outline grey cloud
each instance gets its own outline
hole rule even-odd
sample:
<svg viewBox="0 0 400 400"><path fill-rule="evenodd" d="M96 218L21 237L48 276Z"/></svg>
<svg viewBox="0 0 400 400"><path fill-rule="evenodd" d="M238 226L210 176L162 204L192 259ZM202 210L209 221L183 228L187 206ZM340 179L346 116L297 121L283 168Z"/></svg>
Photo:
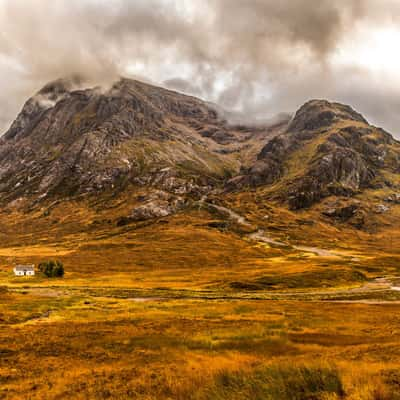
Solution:
<svg viewBox="0 0 400 400"><path fill-rule="evenodd" d="M351 103L373 120L395 131L399 121L397 115L399 89L393 88L389 83L371 84L368 72L332 65L330 60L337 47L350 36L358 25L378 26L399 21L400 6L396 0L279 0L51 0L0 0L0 70L2 82L0 120L4 128L13 119L26 98L48 81L73 74L80 74L93 84L109 83L119 75L127 74L127 66L137 63L143 65L141 73L152 72L147 78L172 88L203 97L227 108L240 110L248 121L264 119L276 113L293 110L310 98L327 98ZM380 103L374 105L374 98Z"/></svg>
<svg viewBox="0 0 400 400"><path fill-rule="evenodd" d="M163 86L164 86L169 89L172 89L178 91L182 93L187 93L193 95L201 95L201 88L198 86L187 80L180 78L173 78L167 80L163 82Z"/></svg>

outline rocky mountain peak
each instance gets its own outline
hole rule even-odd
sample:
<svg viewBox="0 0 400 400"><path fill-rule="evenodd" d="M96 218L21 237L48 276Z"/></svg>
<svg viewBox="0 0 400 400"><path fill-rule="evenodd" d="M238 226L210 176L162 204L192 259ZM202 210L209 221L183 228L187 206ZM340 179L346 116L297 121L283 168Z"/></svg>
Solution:
<svg viewBox="0 0 400 400"><path fill-rule="evenodd" d="M38 95L47 96L56 100L58 96L62 95L75 89L81 88L84 83L84 79L78 75L65 78L61 78L51 82L47 83L43 88L39 90Z"/></svg>
<svg viewBox="0 0 400 400"><path fill-rule="evenodd" d="M311 131L318 130L325 127L329 127L340 121L353 121L368 124L367 120L360 114L347 105L331 102L324 100L311 100L304 104L296 113L288 128L288 132L297 132L306 130Z"/></svg>
<svg viewBox="0 0 400 400"><path fill-rule="evenodd" d="M9 129L4 135L4 139L8 140L23 136L31 131L30 126L35 123L36 120L39 119L44 112L52 108L60 101L70 96L70 93L81 86L82 82L82 78L75 76L69 77L71 78L58 79L47 84L26 102L18 116Z"/></svg>
<svg viewBox="0 0 400 400"><path fill-rule="evenodd" d="M391 185L386 176L400 171L400 144L389 133L368 124L365 118L348 106L323 100L312 100L303 105L297 112L285 132L277 136L267 143L260 152L254 165L242 176L233 180L237 187L254 186L274 186L272 197L285 201L293 209L297 209L309 207L326 197L333 196L345 196L350 197L366 189Z"/></svg>
<svg viewBox="0 0 400 400"><path fill-rule="evenodd" d="M235 175L244 162L252 163L260 149L270 138L284 130L282 124L265 127L233 126L220 116L212 105L200 99L134 80L122 78L104 87L89 87L78 78L57 80L48 84L26 102L16 120L0 141L0 200L8 201L18 198L38 199L95 193L101 190L123 190L129 185L149 186L166 191L200 194L214 185L222 185L227 176Z"/></svg>

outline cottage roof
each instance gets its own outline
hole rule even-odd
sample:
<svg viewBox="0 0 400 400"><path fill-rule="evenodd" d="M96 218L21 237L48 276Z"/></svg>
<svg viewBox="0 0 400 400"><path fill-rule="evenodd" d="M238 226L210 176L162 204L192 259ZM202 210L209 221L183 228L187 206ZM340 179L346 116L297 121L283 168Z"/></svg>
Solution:
<svg viewBox="0 0 400 400"><path fill-rule="evenodd" d="M16 271L34 271L34 265L16 265L15 268Z"/></svg>

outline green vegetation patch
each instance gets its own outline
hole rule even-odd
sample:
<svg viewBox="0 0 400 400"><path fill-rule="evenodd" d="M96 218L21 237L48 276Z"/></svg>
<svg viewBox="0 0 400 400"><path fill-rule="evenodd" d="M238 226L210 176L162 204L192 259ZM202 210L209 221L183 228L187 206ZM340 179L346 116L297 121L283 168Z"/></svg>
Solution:
<svg viewBox="0 0 400 400"><path fill-rule="evenodd" d="M344 387L338 372L335 368L307 366L294 367L292 366L272 366L249 373L247 372L223 372L216 376L214 385L202 395L192 397L195 399L207 399L220 400L228 398L234 400L248 399L257 400L313 400L326 399L329 394L331 399L344 397Z"/></svg>
<svg viewBox="0 0 400 400"><path fill-rule="evenodd" d="M239 290L291 289L295 288L302 289L328 287L334 287L342 285L346 285L359 282L363 282L367 280L366 276L362 272L351 270L322 270L320 271L313 271L301 273L283 275L269 276L262 277L250 282L243 281L233 282L230 285L231 288Z"/></svg>

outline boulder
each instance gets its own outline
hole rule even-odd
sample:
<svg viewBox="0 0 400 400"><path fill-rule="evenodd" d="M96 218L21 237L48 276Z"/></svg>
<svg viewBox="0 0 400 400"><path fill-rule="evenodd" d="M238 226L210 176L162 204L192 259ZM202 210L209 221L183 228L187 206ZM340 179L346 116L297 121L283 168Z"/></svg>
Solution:
<svg viewBox="0 0 400 400"><path fill-rule="evenodd" d="M390 209L391 208L383 204L378 204L380 205L377 205L375 209L376 213L381 214L387 213Z"/></svg>
<svg viewBox="0 0 400 400"><path fill-rule="evenodd" d="M360 203L349 203L351 204L343 205L344 206L331 207L323 211L322 214L327 217L332 218L338 219L342 221L347 221L355 216L358 211L360 207Z"/></svg>
<svg viewBox="0 0 400 400"><path fill-rule="evenodd" d="M384 201L387 202L396 204L400 204L400 193L394 193L385 198Z"/></svg>

